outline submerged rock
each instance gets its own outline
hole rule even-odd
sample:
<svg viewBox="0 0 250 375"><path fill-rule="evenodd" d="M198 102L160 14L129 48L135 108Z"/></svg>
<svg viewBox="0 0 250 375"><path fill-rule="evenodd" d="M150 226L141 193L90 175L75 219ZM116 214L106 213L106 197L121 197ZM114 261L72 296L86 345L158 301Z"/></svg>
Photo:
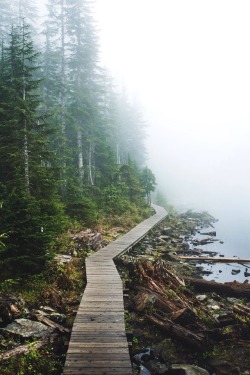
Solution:
<svg viewBox="0 0 250 375"><path fill-rule="evenodd" d="M241 272L241 270L236 269L232 269L231 274L234 275L235 275Z"/></svg>

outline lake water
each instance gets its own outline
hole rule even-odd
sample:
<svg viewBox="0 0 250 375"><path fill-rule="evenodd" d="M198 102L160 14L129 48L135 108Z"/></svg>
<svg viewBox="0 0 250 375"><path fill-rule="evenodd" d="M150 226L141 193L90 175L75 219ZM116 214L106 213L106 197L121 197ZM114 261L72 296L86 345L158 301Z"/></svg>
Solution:
<svg viewBox="0 0 250 375"><path fill-rule="evenodd" d="M211 228L205 229L204 232L216 230L216 238L224 242L222 245L219 241L203 246L197 246L205 251L214 251L218 253L217 257L221 254L225 257L229 257L250 258L250 230L249 226L250 222L250 212L243 209L239 210L233 210L226 215L222 212L218 213L215 217L220 220L213 225L215 229ZM205 264L203 263L202 265L206 271L211 271L212 273L208 275L204 275L204 279L218 281L216 282L238 281L242 282L246 280L250 281L250 277L244 275L245 270L250 274L250 263L241 264L235 263L217 263ZM231 274L239 270L241 271L237 274ZM206 236L196 236L200 238L206 238Z"/></svg>

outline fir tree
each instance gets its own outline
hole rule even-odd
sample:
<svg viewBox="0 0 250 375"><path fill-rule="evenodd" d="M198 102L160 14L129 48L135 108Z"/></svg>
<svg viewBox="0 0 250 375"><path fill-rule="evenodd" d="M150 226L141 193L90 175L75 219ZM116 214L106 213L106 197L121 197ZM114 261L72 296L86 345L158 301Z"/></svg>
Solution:
<svg viewBox="0 0 250 375"><path fill-rule="evenodd" d="M47 139L48 135L51 131L46 123L46 117L38 115L38 109L40 102L38 90L41 81L33 77L39 68L37 64L38 54L34 49L29 30L24 23L21 27L13 27L10 37L10 44L2 51L0 86L1 84L0 119L0 160L2 175L0 187L0 199L3 203L1 211L0 232L7 234L6 249L1 255L1 259L10 264L16 263L14 259L19 259L19 269L25 270L24 264L42 264L48 245L54 234L59 232L63 218L62 208L56 196L56 184L53 178L53 172L50 167L50 154L48 150Z"/></svg>

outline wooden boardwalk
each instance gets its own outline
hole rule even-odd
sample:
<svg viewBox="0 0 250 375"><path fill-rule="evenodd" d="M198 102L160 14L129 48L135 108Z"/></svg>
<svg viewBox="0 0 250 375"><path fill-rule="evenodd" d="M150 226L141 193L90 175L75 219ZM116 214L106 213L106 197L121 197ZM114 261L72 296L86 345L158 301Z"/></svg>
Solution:
<svg viewBox="0 0 250 375"><path fill-rule="evenodd" d="M132 369L125 329L123 293L123 287L121 279L114 264L113 259L125 252L139 241L154 227L165 218L167 214L166 210L158 206L152 205L156 213L151 217L147 219L126 234L92 255L86 259L86 265L87 283L73 326L63 374L66 375L107 375L111 374L132 375Z"/></svg>

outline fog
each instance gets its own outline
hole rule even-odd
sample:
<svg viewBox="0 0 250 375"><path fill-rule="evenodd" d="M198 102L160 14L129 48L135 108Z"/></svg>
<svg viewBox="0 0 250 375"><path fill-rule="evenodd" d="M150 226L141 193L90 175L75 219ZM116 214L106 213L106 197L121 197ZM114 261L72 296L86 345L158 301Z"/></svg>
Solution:
<svg viewBox="0 0 250 375"><path fill-rule="evenodd" d="M213 0L208 1L182 0L169 1L163 0L97 0L96 9L101 46L102 59L118 81L124 84L130 92L141 104L144 117L148 124L148 164L153 170L157 178L159 188L167 197L169 201L179 207L187 207L207 210L216 216L229 215L245 219L250 217L249 165L250 157L249 139L250 133L250 25L249 21L250 5L248 1Z"/></svg>

